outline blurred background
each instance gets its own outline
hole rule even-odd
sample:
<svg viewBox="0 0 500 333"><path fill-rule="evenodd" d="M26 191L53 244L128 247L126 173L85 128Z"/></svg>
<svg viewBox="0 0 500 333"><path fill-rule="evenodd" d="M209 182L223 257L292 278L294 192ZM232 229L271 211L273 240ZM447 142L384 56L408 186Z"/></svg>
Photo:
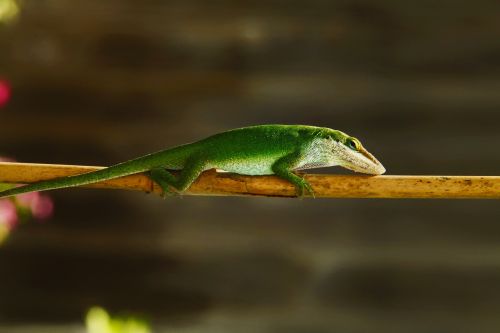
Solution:
<svg viewBox="0 0 500 333"><path fill-rule="evenodd" d="M25 162L108 165L236 127L266 123L310 124L340 129L360 138L391 174L499 175L500 155L500 5L498 1L292 0L285 1L115 0L0 0L0 156ZM188 197L162 200L152 195L120 191L74 189L56 191L35 200L38 205L14 209L4 202L0 223L11 219L0 244L0 332L85 332L84 317L91 307L100 306L113 315L143 318L154 332L213 333L500 332L500 206L498 201L402 200L355 200ZM11 217L27 209L36 219ZM326 172L345 172L336 167Z"/></svg>

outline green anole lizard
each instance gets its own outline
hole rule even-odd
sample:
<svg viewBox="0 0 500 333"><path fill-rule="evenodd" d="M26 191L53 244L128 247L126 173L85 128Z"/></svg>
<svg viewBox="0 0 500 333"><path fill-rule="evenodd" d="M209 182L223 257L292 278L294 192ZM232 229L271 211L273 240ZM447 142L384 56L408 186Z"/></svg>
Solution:
<svg viewBox="0 0 500 333"><path fill-rule="evenodd" d="M38 182L0 192L0 198L35 191L40 191L79 186L90 184L137 173L148 172L150 178L162 188L164 195L173 194L172 187L178 192L182 193L194 182L203 171L214 168L243 175L275 175L292 183L296 187L298 196L302 196L305 190L314 195L313 189L307 181L293 172L297 170L334 166L338 165L357 172L375 175L383 174L386 170L381 163L363 147L359 140L340 131L328 128L300 125L260 125L231 130L214 135L199 141L164 150L131 160L100 170L82 174ZM176 177L167 170L181 170L180 175Z"/></svg>

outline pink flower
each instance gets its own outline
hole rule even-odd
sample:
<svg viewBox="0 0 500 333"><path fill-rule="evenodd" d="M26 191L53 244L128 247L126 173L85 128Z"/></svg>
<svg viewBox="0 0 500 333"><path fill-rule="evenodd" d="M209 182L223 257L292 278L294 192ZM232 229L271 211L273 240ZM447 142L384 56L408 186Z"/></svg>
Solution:
<svg viewBox="0 0 500 333"><path fill-rule="evenodd" d="M31 192L29 193L25 193L17 196L16 201L18 205L29 209L34 217L41 220L49 218L53 212L53 202L49 197L38 192Z"/></svg>
<svg viewBox="0 0 500 333"><path fill-rule="evenodd" d="M45 195L40 195L37 201L33 203L31 207L33 216L37 219L42 220L46 219L52 216L54 206L52 201L51 198Z"/></svg>
<svg viewBox="0 0 500 333"><path fill-rule="evenodd" d="M5 80L1 80L0 78L0 107L2 107L7 104L11 96L11 89L9 83Z"/></svg>
<svg viewBox="0 0 500 333"><path fill-rule="evenodd" d="M5 226L8 230L12 230L17 224L19 220L18 219L17 210L15 205L14 202L8 199L0 199L0 224Z"/></svg>
<svg viewBox="0 0 500 333"><path fill-rule="evenodd" d="M31 216L38 220L43 220L52 216L54 208L53 202L49 196L35 192L30 192L15 196L15 199L0 199L0 226L4 226L10 230L16 226L20 219L24 216L23 212L27 211L31 212ZM12 162L12 159L0 156L0 162ZM17 187L21 185L13 185ZM19 210L20 216L17 214Z"/></svg>

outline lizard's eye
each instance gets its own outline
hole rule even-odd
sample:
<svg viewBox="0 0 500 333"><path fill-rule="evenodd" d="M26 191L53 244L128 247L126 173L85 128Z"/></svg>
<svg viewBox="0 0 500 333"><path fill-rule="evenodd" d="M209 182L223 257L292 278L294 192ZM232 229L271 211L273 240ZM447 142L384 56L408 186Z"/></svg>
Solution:
<svg viewBox="0 0 500 333"><path fill-rule="evenodd" d="M360 147L360 144L358 140L354 139L348 138L345 143L346 146L353 150L358 151Z"/></svg>

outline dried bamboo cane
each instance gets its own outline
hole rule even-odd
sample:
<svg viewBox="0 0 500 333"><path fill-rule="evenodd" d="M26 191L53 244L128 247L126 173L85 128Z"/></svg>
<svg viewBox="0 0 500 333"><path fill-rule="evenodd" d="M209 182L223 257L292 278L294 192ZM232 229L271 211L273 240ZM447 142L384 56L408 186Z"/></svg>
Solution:
<svg viewBox="0 0 500 333"><path fill-rule="evenodd" d="M373 177L361 175L332 175L304 174L303 176L312 186L317 198L434 198L491 199L500 198L500 176L428 176L390 175ZM274 176L246 176L227 173L219 173L212 170L203 173L184 195L222 196L256 196L279 197L296 197L294 187L287 182ZM0 162L0 182L24 184L98 170L103 167ZM87 187L134 190L161 194L161 189L144 174L136 174L90 185Z"/></svg>

